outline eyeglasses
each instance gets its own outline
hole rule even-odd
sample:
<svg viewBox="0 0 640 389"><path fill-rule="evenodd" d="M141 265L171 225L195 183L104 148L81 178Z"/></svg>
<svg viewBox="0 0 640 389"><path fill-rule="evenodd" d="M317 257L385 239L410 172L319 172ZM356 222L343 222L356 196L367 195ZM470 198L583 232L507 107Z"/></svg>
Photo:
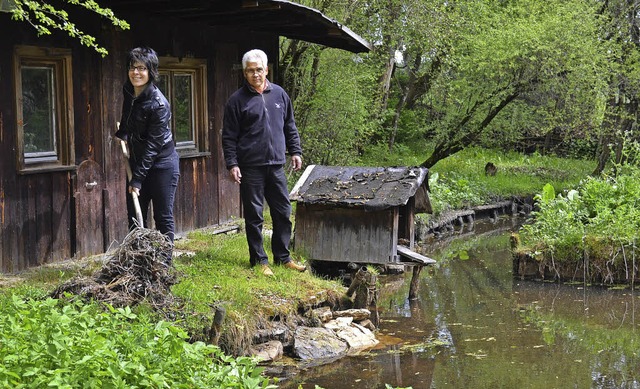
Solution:
<svg viewBox="0 0 640 389"><path fill-rule="evenodd" d="M140 73L144 72L148 70L147 67L143 66L130 66L129 69L130 72L138 71Z"/></svg>
<svg viewBox="0 0 640 389"><path fill-rule="evenodd" d="M248 74L255 74L262 75L265 71L265 69L263 68L248 68L244 71Z"/></svg>

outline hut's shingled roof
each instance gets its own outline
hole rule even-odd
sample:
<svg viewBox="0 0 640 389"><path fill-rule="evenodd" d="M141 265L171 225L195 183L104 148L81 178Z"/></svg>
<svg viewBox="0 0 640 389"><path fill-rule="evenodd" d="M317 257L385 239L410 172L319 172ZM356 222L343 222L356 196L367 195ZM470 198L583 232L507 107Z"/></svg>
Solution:
<svg viewBox="0 0 640 389"><path fill-rule="evenodd" d="M295 185L290 195L292 201L309 204L320 204L349 207L362 207L368 210L380 210L403 205L422 188L428 204L427 187L428 169L421 167L346 167L315 165L310 165ZM430 210L422 209L422 211L430 212Z"/></svg>

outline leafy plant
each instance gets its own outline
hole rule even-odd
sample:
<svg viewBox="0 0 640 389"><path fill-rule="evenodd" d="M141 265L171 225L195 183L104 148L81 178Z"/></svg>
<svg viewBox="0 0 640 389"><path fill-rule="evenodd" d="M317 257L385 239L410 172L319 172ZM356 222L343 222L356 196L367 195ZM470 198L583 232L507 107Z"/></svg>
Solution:
<svg viewBox="0 0 640 389"><path fill-rule="evenodd" d="M66 32L71 37L77 39L84 45L92 48L104 57L109 53L105 48L97 44L95 37L91 36L80 29L69 17L68 12L51 4L47 1L27 0L5 0L7 3L7 8L11 15L12 19L29 23L37 31L38 35L50 35L52 29ZM111 9L102 7L93 0L65 0L65 2L72 5L81 7L107 19L115 26L124 30L129 29L129 24L125 21L116 17L114 13Z"/></svg>
<svg viewBox="0 0 640 389"><path fill-rule="evenodd" d="M638 251L636 243L640 237L638 233L640 229L640 204L636 196L640 191L640 169L627 166L624 174L586 179L575 189L556 195L552 185L545 185L541 194L536 196L538 210L532 213L532 221L521 228L522 249L534 252L542 260L556 262L576 262L582 264L588 257L588 273L605 282L611 282L616 278L615 273L623 270L627 278L633 278L634 269L633 260Z"/></svg>
<svg viewBox="0 0 640 389"><path fill-rule="evenodd" d="M54 387L67 388L77 387L98 388L106 387L121 388L157 388L161 387L182 388L226 388L230 387L253 388L276 388L261 374L262 369L256 367L256 361L250 358L232 358L224 355L219 348L199 342L189 343L185 330L163 321L153 323L148 316L133 313L130 308L110 309L106 311L98 304L85 304L78 300L70 303L62 303L56 299L36 300L25 300L15 295L0 298L0 308L3 314L0 318L0 358L4 362L0 366L0 386L18 388Z"/></svg>

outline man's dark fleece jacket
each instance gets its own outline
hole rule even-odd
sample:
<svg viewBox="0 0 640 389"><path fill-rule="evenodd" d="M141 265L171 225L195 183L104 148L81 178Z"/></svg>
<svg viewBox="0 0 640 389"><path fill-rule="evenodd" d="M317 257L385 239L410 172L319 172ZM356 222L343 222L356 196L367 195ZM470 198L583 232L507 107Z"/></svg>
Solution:
<svg viewBox="0 0 640 389"><path fill-rule="evenodd" d="M245 82L244 86L237 90L229 99L225 108L222 136L222 145L227 169L237 166L241 167L251 167L271 165L284 165L286 161L285 151L292 155L302 155L299 135L294 119L292 103L286 92L279 86L269 82L267 87L261 95Z"/></svg>

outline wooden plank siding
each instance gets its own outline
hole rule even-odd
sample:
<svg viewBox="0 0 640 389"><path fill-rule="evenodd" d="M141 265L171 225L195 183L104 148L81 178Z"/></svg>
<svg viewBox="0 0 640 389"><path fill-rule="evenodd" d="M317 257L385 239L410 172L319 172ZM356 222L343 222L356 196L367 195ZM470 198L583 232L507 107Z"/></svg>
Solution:
<svg viewBox="0 0 640 389"><path fill-rule="evenodd" d="M10 261L2 261L2 272L12 272L54 261L62 260L71 257L71 238L69 233L71 229L71 207L68 172L57 172L53 174L35 174L16 177L15 184L3 188L4 197L3 201L2 246L1 254L3 258L8 257L16 260Z"/></svg>
<svg viewBox="0 0 640 389"><path fill-rule="evenodd" d="M399 213L396 207L383 210L363 212L360 208L329 207L331 206L298 203L296 210L295 239L295 250L307 259L329 261L380 264L391 262L397 262L397 240Z"/></svg>
<svg viewBox="0 0 640 389"><path fill-rule="evenodd" d="M210 123L210 141L215 151L216 172L219 178L217 185L217 195L220 200L219 217L223 220L228 220L234 216L241 216L240 196L238 186L229 178L222 151L221 137L223 124L224 104L228 98L242 84L242 73L234 70L234 66L240 63L242 54L236 44L228 43L219 44L214 54L216 67L209 72L210 82L214 83L214 100L217 104L210 105L214 118ZM228 84L220 81L215 80L229 80Z"/></svg>

